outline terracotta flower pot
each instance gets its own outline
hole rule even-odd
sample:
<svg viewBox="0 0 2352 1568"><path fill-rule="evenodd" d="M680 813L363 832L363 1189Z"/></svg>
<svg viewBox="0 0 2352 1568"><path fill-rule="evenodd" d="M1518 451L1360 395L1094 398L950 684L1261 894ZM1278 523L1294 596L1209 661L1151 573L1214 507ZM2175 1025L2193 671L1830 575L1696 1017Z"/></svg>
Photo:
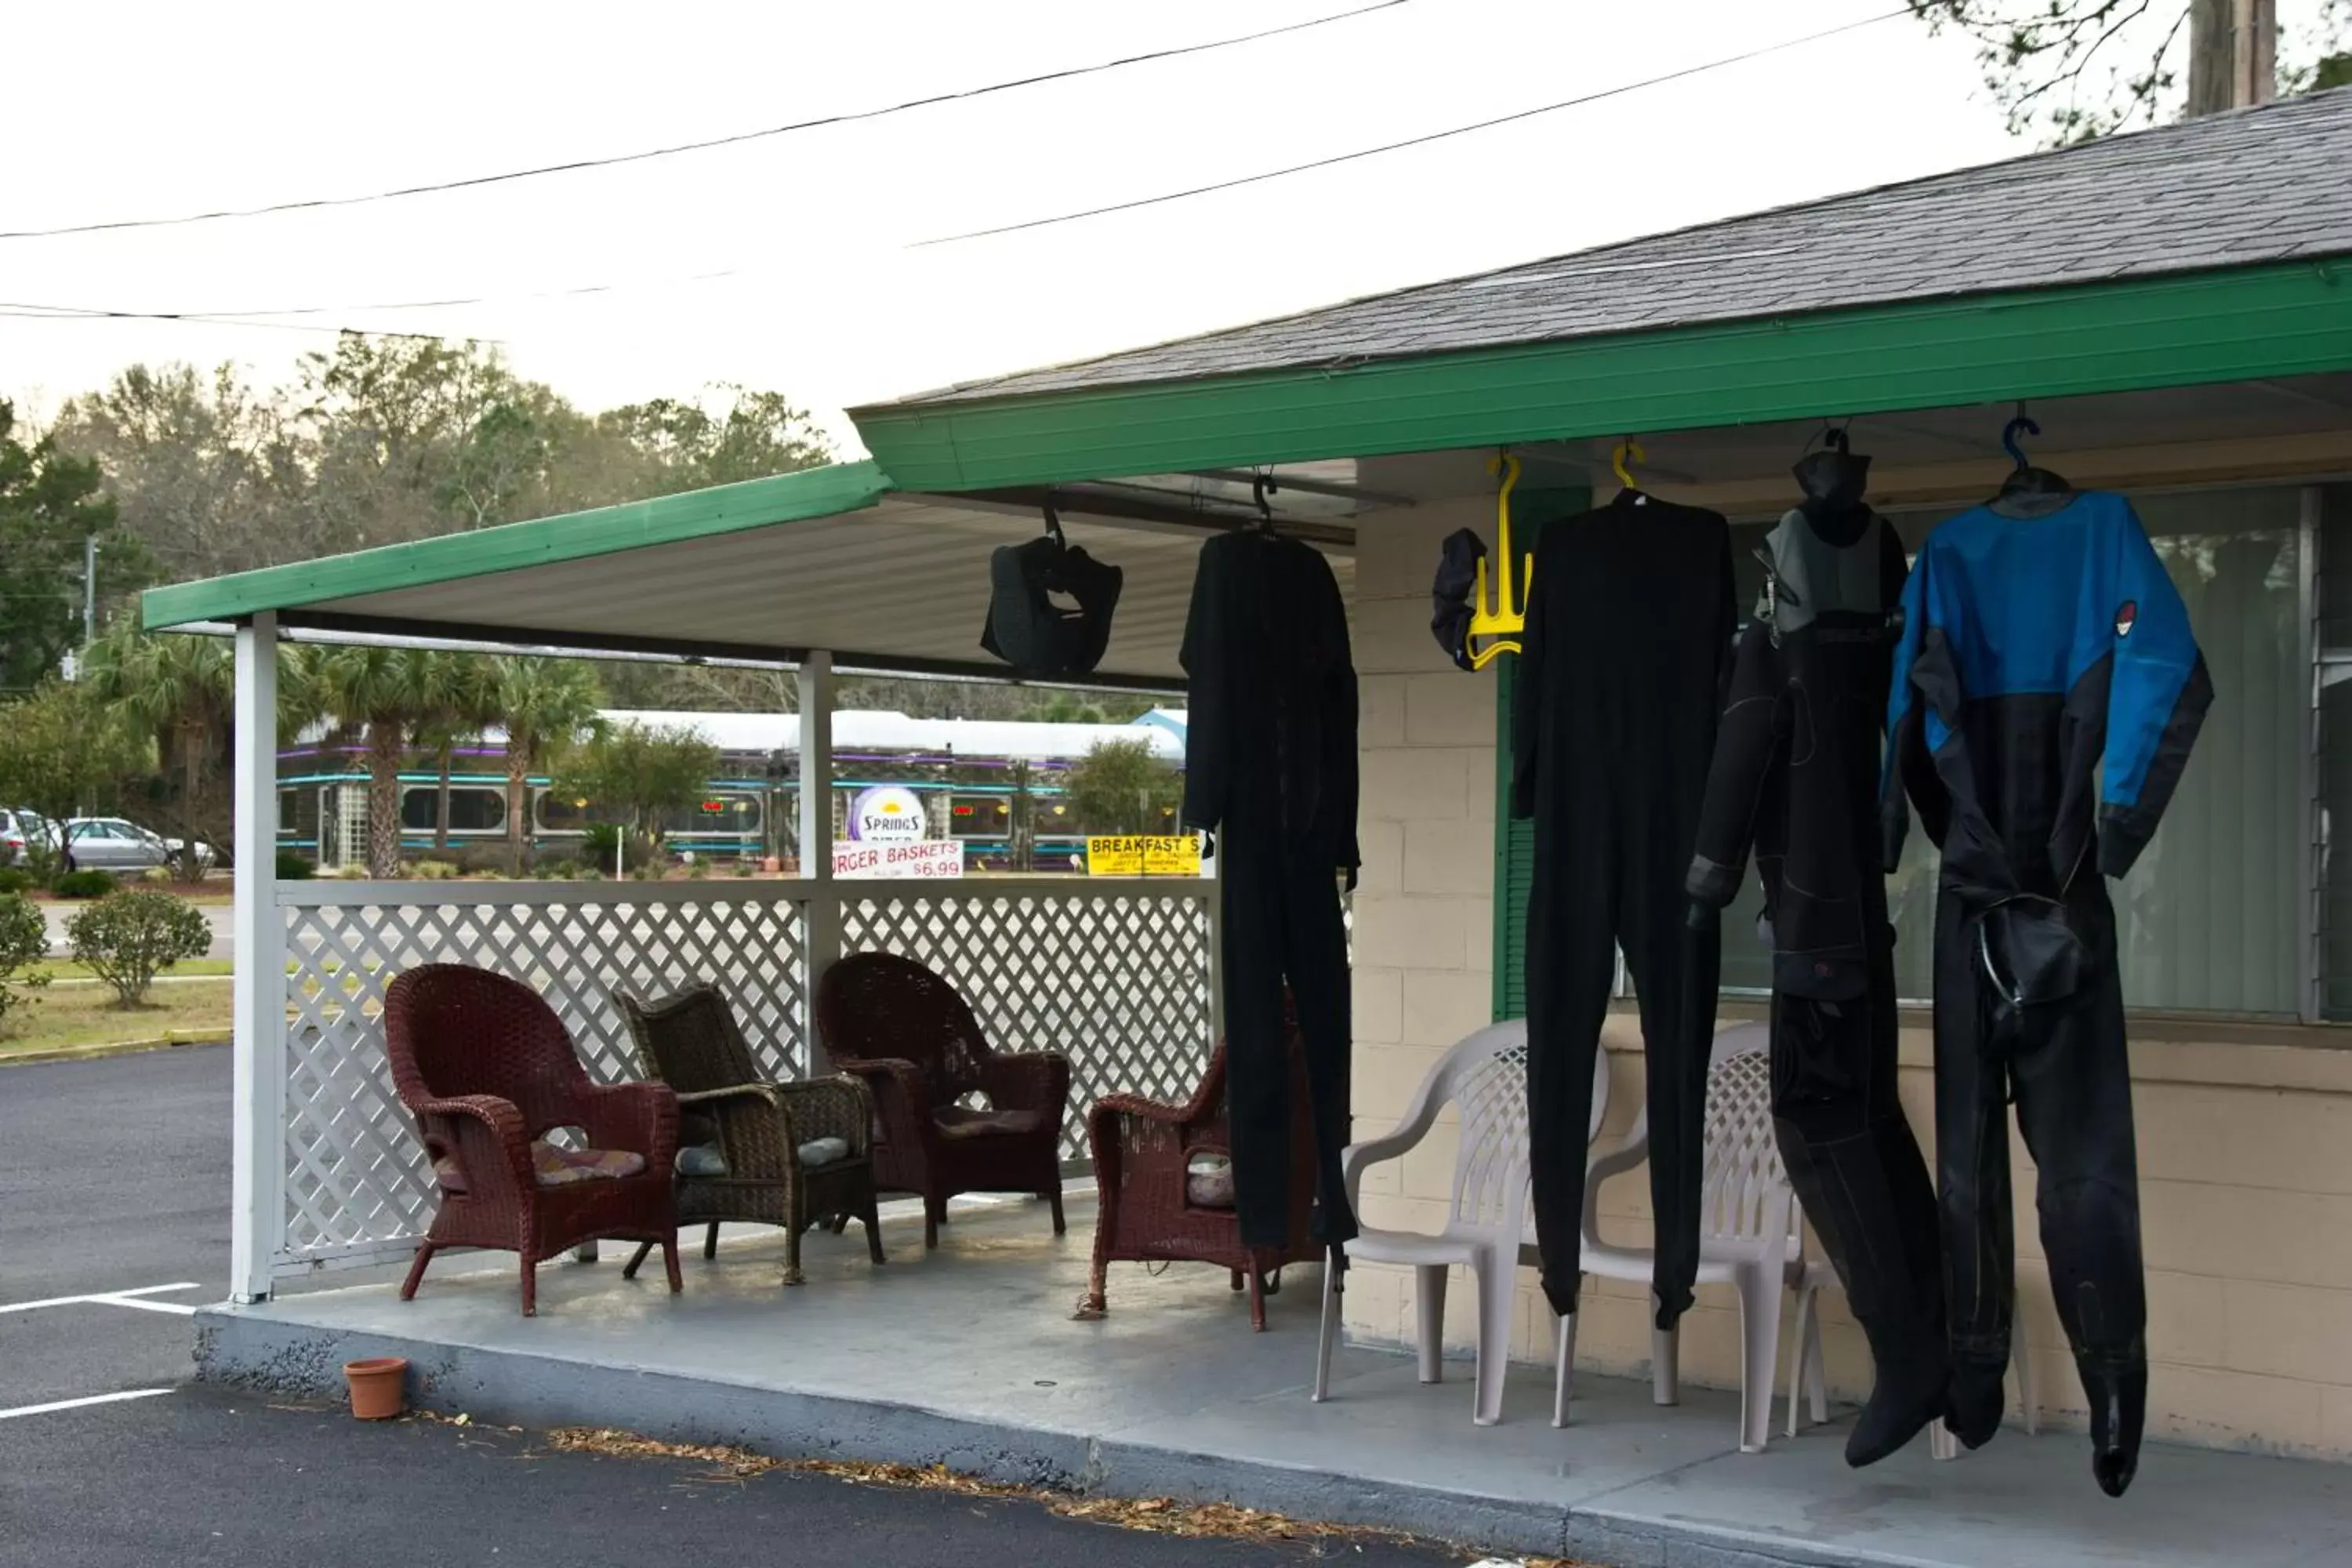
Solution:
<svg viewBox="0 0 2352 1568"><path fill-rule="evenodd" d="M400 1357L373 1357L350 1362L344 1365L353 1417L363 1420L383 1420L399 1416L405 1409L404 1379L408 1362Z"/></svg>

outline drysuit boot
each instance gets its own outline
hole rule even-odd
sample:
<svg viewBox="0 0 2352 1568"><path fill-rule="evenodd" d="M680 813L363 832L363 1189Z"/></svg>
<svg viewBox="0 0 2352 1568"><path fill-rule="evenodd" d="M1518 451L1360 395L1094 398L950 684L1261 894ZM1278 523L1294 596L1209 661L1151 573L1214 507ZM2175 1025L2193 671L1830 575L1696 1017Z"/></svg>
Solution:
<svg viewBox="0 0 2352 1568"><path fill-rule="evenodd" d="M2144 1426L2147 1373L2144 1358L2077 1356L2077 1369L2089 1402L2095 1479L2106 1496L2120 1498L2134 1478Z"/></svg>
<svg viewBox="0 0 2352 1568"><path fill-rule="evenodd" d="M1847 1463L1859 1468L1897 1452L1931 1422L1945 1415L1949 1372L1938 1261L1936 1199L1909 1126L1898 1116L1856 1136L1814 1141L1786 1117L1775 1121L1779 1145L1792 1184L1848 1295L1851 1310L1867 1335L1875 1371L1873 1391L1845 1446Z"/></svg>

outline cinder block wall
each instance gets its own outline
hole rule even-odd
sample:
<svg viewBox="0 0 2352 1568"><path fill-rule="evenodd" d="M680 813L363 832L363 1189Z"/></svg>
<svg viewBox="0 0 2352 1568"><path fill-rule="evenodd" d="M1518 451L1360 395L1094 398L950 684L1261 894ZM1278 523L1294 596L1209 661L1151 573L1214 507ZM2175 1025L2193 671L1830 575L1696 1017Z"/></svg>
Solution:
<svg viewBox="0 0 2352 1568"><path fill-rule="evenodd" d="M2133 1050L2150 1305L2151 1434L2200 1443L2352 1459L2352 1057L2327 1032L2233 1025L2135 1024ZM1492 501L1477 499L1369 519L1360 531L1355 585L1355 655L1361 679L1362 875L1355 904L1356 1136L1385 1132L1443 1048L1491 1019L1496 678L1454 670L1428 633L1430 579L1443 536L1457 527L1492 528ZM2021 1321L2045 1421L2080 1426L2083 1406L2042 1265L2031 1165L2016 1146ZM1376 1168L1365 1183L1364 1218L1375 1226L1434 1229L1443 1220L1455 1147L1450 1117L1410 1158ZM1646 1375L1649 1352L1646 1290L1638 1285L1588 1281L1579 1363L1599 1373ZM1696 1385L1737 1386L1738 1302L1725 1288L1705 1288L1683 1331L1682 1375ZM1367 1266L1355 1272L1346 1299L1349 1334L1360 1342L1409 1343L1412 1321L1410 1271ZM1630 1015L1611 1017L1612 1101L1603 1138L1622 1137L1643 1089L1638 1032ZM1858 1399L1869 1384L1867 1349L1834 1290L1825 1298L1827 1361L1834 1396ZM1600 1205L1610 1239L1640 1244L1649 1237L1645 1171L1608 1183ZM1905 1033L1903 1098L1924 1144L1931 1144L1930 1044L1921 1018ZM1515 1313L1515 1356L1548 1364L1554 1321L1528 1272ZM1475 1287L1465 1278L1448 1290L1448 1342L1465 1354L1475 1342ZM1466 1387L1432 1398L1468 1400Z"/></svg>

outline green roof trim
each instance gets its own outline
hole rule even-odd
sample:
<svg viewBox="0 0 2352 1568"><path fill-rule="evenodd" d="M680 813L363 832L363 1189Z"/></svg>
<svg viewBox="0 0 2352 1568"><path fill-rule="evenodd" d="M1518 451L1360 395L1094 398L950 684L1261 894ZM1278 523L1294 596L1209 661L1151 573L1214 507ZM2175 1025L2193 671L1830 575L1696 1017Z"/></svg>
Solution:
<svg viewBox="0 0 2352 1568"><path fill-rule="evenodd" d="M2214 383L2352 369L2352 264L2339 258L1893 304L1304 370L922 405L877 406L850 411L866 445L900 487L920 490L960 490L1189 469L1675 430Z"/></svg>
<svg viewBox="0 0 2352 1568"><path fill-rule="evenodd" d="M873 506L896 488L877 463L869 460L829 466L575 513L555 516L149 590L141 600L143 625L154 630L201 621L236 620L264 610L278 610L619 552L855 511Z"/></svg>

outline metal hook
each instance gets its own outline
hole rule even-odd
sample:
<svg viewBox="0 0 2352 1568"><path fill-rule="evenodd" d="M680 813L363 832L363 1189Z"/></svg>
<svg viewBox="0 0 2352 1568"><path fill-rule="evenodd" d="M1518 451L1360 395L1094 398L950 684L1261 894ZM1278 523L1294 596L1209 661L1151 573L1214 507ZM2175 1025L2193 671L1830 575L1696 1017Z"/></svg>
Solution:
<svg viewBox="0 0 2352 1568"><path fill-rule="evenodd" d="M2036 421L2024 414L2021 403L2019 414L2009 422L2004 428L2001 438L2002 448L2013 460L2018 470L2022 471L2031 467L2026 454L2016 440L2020 432L2039 437L2042 430Z"/></svg>

